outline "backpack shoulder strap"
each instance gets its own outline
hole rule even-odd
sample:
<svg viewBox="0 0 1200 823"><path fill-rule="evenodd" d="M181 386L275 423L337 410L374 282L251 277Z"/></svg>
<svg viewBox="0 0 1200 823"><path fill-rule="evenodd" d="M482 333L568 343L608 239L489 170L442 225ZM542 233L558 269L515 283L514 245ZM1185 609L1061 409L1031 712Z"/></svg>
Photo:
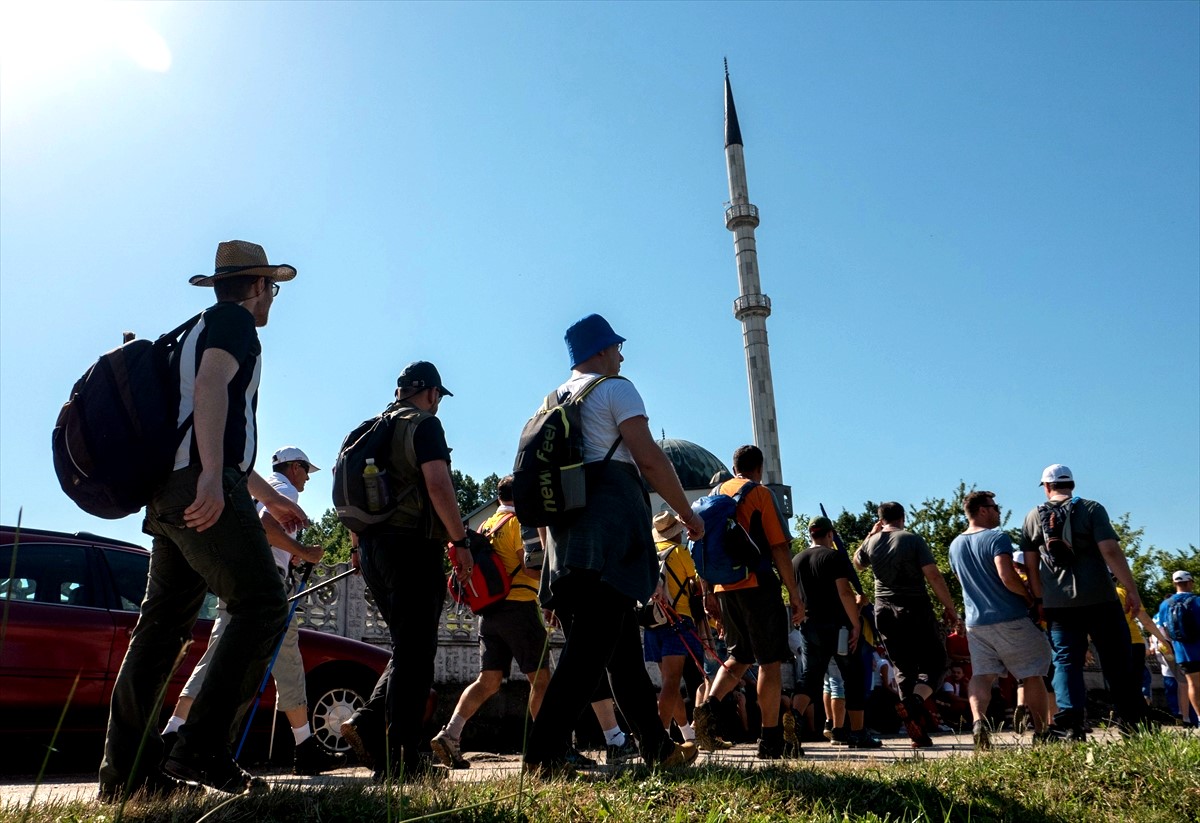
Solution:
<svg viewBox="0 0 1200 823"><path fill-rule="evenodd" d="M738 491L735 495L732 496L736 504L740 505L741 502L744 496L755 487L759 485L757 482L748 480Z"/></svg>

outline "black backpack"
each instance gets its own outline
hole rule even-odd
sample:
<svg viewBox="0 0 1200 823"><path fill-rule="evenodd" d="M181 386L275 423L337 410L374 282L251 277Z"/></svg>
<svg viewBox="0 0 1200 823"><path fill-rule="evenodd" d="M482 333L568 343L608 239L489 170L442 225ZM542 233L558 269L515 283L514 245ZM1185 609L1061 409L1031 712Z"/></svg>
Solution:
<svg viewBox="0 0 1200 823"><path fill-rule="evenodd" d="M541 407L526 424L522 432L513 471L514 506L518 520L525 526L549 526L561 524L586 504L586 484L583 464L584 450L581 416L581 403L598 384L609 379L626 379L615 375L598 376L584 385L573 395L559 396L557 391L549 394ZM611 458L621 440L619 434L605 457L605 463Z"/></svg>
<svg viewBox="0 0 1200 823"><path fill-rule="evenodd" d="M106 519L118 519L140 511L163 486L173 469L175 454L192 422L192 414L178 424L180 390L177 366L181 341L200 319L199 314L154 341L138 338L102 355L75 384L59 414L51 435L54 469L64 492L87 513Z"/></svg>
<svg viewBox="0 0 1200 823"><path fill-rule="evenodd" d="M1071 517L1074 505L1081 500L1077 496L1062 502L1046 502L1037 506L1038 517L1044 540L1047 564L1053 571L1061 571L1073 564L1075 557L1071 524Z"/></svg>
<svg viewBox="0 0 1200 823"><path fill-rule="evenodd" d="M338 518L350 531L361 534L390 519L403 499L417 489L416 483L401 490L395 489L388 473L390 448L394 432L396 407L393 403L384 413L364 421L347 435L340 449L332 470L332 498ZM384 492L381 506L373 510L369 505L364 474L367 459L373 459L380 470L380 485ZM407 458L415 465L415 452L413 441L416 426L409 426L405 445Z"/></svg>

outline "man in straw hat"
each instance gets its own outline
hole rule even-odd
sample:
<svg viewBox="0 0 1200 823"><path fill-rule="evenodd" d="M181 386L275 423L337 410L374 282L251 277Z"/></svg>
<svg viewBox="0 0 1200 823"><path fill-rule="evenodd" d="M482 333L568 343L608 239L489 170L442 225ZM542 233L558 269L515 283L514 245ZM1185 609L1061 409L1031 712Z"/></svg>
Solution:
<svg viewBox="0 0 1200 823"><path fill-rule="evenodd" d="M153 537L147 592L113 691L104 755L99 774L101 800L116 800L138 791L162 797L188 787L177 778L236 793L265 787L265 783L242 770L231 756L231 743L261 679L287 617L284 589L252 497L258 499L285 531L305 524L304 512L253 470L257 446L256 411L262 351L256 329L265 326L280 283L296 277L293 266L270 264L261 246L237 240L218 244L214 274L193 276L192 285L213 287L217 303L201 313L183 338L177 366L180 389L180 425L190 422L177 452L173 473L147 507L143 530ZM163 748L156 733L161 691L181 657L206 594L210 589L226 602L230 619L207 676L169 757L159 769Z"/></svg>

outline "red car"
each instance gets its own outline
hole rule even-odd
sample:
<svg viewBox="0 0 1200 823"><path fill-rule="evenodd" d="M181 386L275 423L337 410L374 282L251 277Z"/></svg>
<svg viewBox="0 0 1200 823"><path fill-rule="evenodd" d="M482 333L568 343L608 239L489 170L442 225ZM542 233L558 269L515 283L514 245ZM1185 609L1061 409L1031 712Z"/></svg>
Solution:
<svg viewBox="0 0 1200 823"><path fill-rule="evenodd" d="M0 737L6 761L23 771L36 770L62 716L57 749L69 753L85 745L98 756L106 725L111 692L145 593L150 552L139 546L86 533L70 534L48 531L0 526L0 718ZM349 751L340 734L340 724L365 702L389 658L388 651L367 643L302 628L298 636L305 667L310 716L315 736L330 751ZM210 594L193 631L194 642L171 682L164 703L164 722L189 674L207 646L217 599ZM249 763L265 754L274 698L274 686L270 681L256 716ZM33 749L9 745L14 737L33 740ZM286 734L287 722L277 724Z"/></svg>

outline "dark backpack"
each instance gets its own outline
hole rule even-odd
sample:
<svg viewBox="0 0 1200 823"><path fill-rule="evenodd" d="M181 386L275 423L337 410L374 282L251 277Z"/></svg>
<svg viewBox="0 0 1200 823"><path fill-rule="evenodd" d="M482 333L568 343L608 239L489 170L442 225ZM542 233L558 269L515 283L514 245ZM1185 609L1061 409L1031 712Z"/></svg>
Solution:
<svg viewBox="0 0 1200 823"><path fill-rule="evenodd" d="M333 467L332 497L337 517L350 531L361 534L390 519L403 499L416 490L416 484L411 484L403 489L395 489L388 474L391 444L394 433L396 407L392 405L382 414L364 421L345 437ZM379 507L373 509L369 504L364 474L368 459L373 459L380 472L380 486L384 493ZM406 457L415 464L415 450L413 441L416 426L410 426L405 441Z"/></svg>
<svg viewBox="0 0 1200 823"><path fill-rule="evenodd" d="M1171 639L1180 643L1192 643L1200 640L1200 627L1197 623L1193 602L1197 596L1195 593L1187 592L1174 594L1168 604L1168 611L1166 624L1164 628Z"/></svg>
<svg viewBox="0 0 1200 823"><path fill-rule="evenodd" d="M1062 570L1073 564L1075 556L1071 527L1071 516L1074 505L1079 502L1080 497L1073 497L1066 501L1058 503L1050 502L1039 504L1037 510L1049 567L1053 570Z"/></svg>
<svg viewBox="0 0 1200 823"><path fill-rule="evenodd" d="M136 339L102 355L75 384L56 421L52 435L53 464L62 490L87 513L106 519L118 519L142 510L165 483L173 469L175 454L192 422L191 414L179 424L180 385L177 368L180 344L202 315L197 315L156 340Z"/></svg>
<svg viewBox="0 0 1200 823"><path fill-rule="evenodd" d="M526 424L521 434L513 474L514 505L517 517L523 525L537 527L561 524L586 504L586 484L583 460L584 448L581 418L581 403L598 384L609 379L625 379L614 375L604 375L589 381L575 393L561 396L556 391L548 395L542 406ZM605 456L605 463L611 458L621 440L619 435Z"/></svg>
<svg viewBox="0 0 1200 823"><path fill-rule="evenodd" d="M691 543L690 550L699 577L712 584L731 584L744 580L761 564L764 554L747 531L736 519L737 508L745 495L758 483L746 482L733 497L714 490L713 494L699 499L692 504L692 510L704 520L705 534L701 539Z"/></svg>
<svg viewBox="0 0 1200 823"><path fill-rule="evenodd" d="M476 615L486 614L492 607L505 600L512 589L513 579L520 566L511 572L504 565L492 542L493 537L514 515L510 514L500 519L492 528L482 532L467 531L473 563L472 573L466 584L462 584L453 572L448 576L447 587L453 601L465 605Z"/></svg>

